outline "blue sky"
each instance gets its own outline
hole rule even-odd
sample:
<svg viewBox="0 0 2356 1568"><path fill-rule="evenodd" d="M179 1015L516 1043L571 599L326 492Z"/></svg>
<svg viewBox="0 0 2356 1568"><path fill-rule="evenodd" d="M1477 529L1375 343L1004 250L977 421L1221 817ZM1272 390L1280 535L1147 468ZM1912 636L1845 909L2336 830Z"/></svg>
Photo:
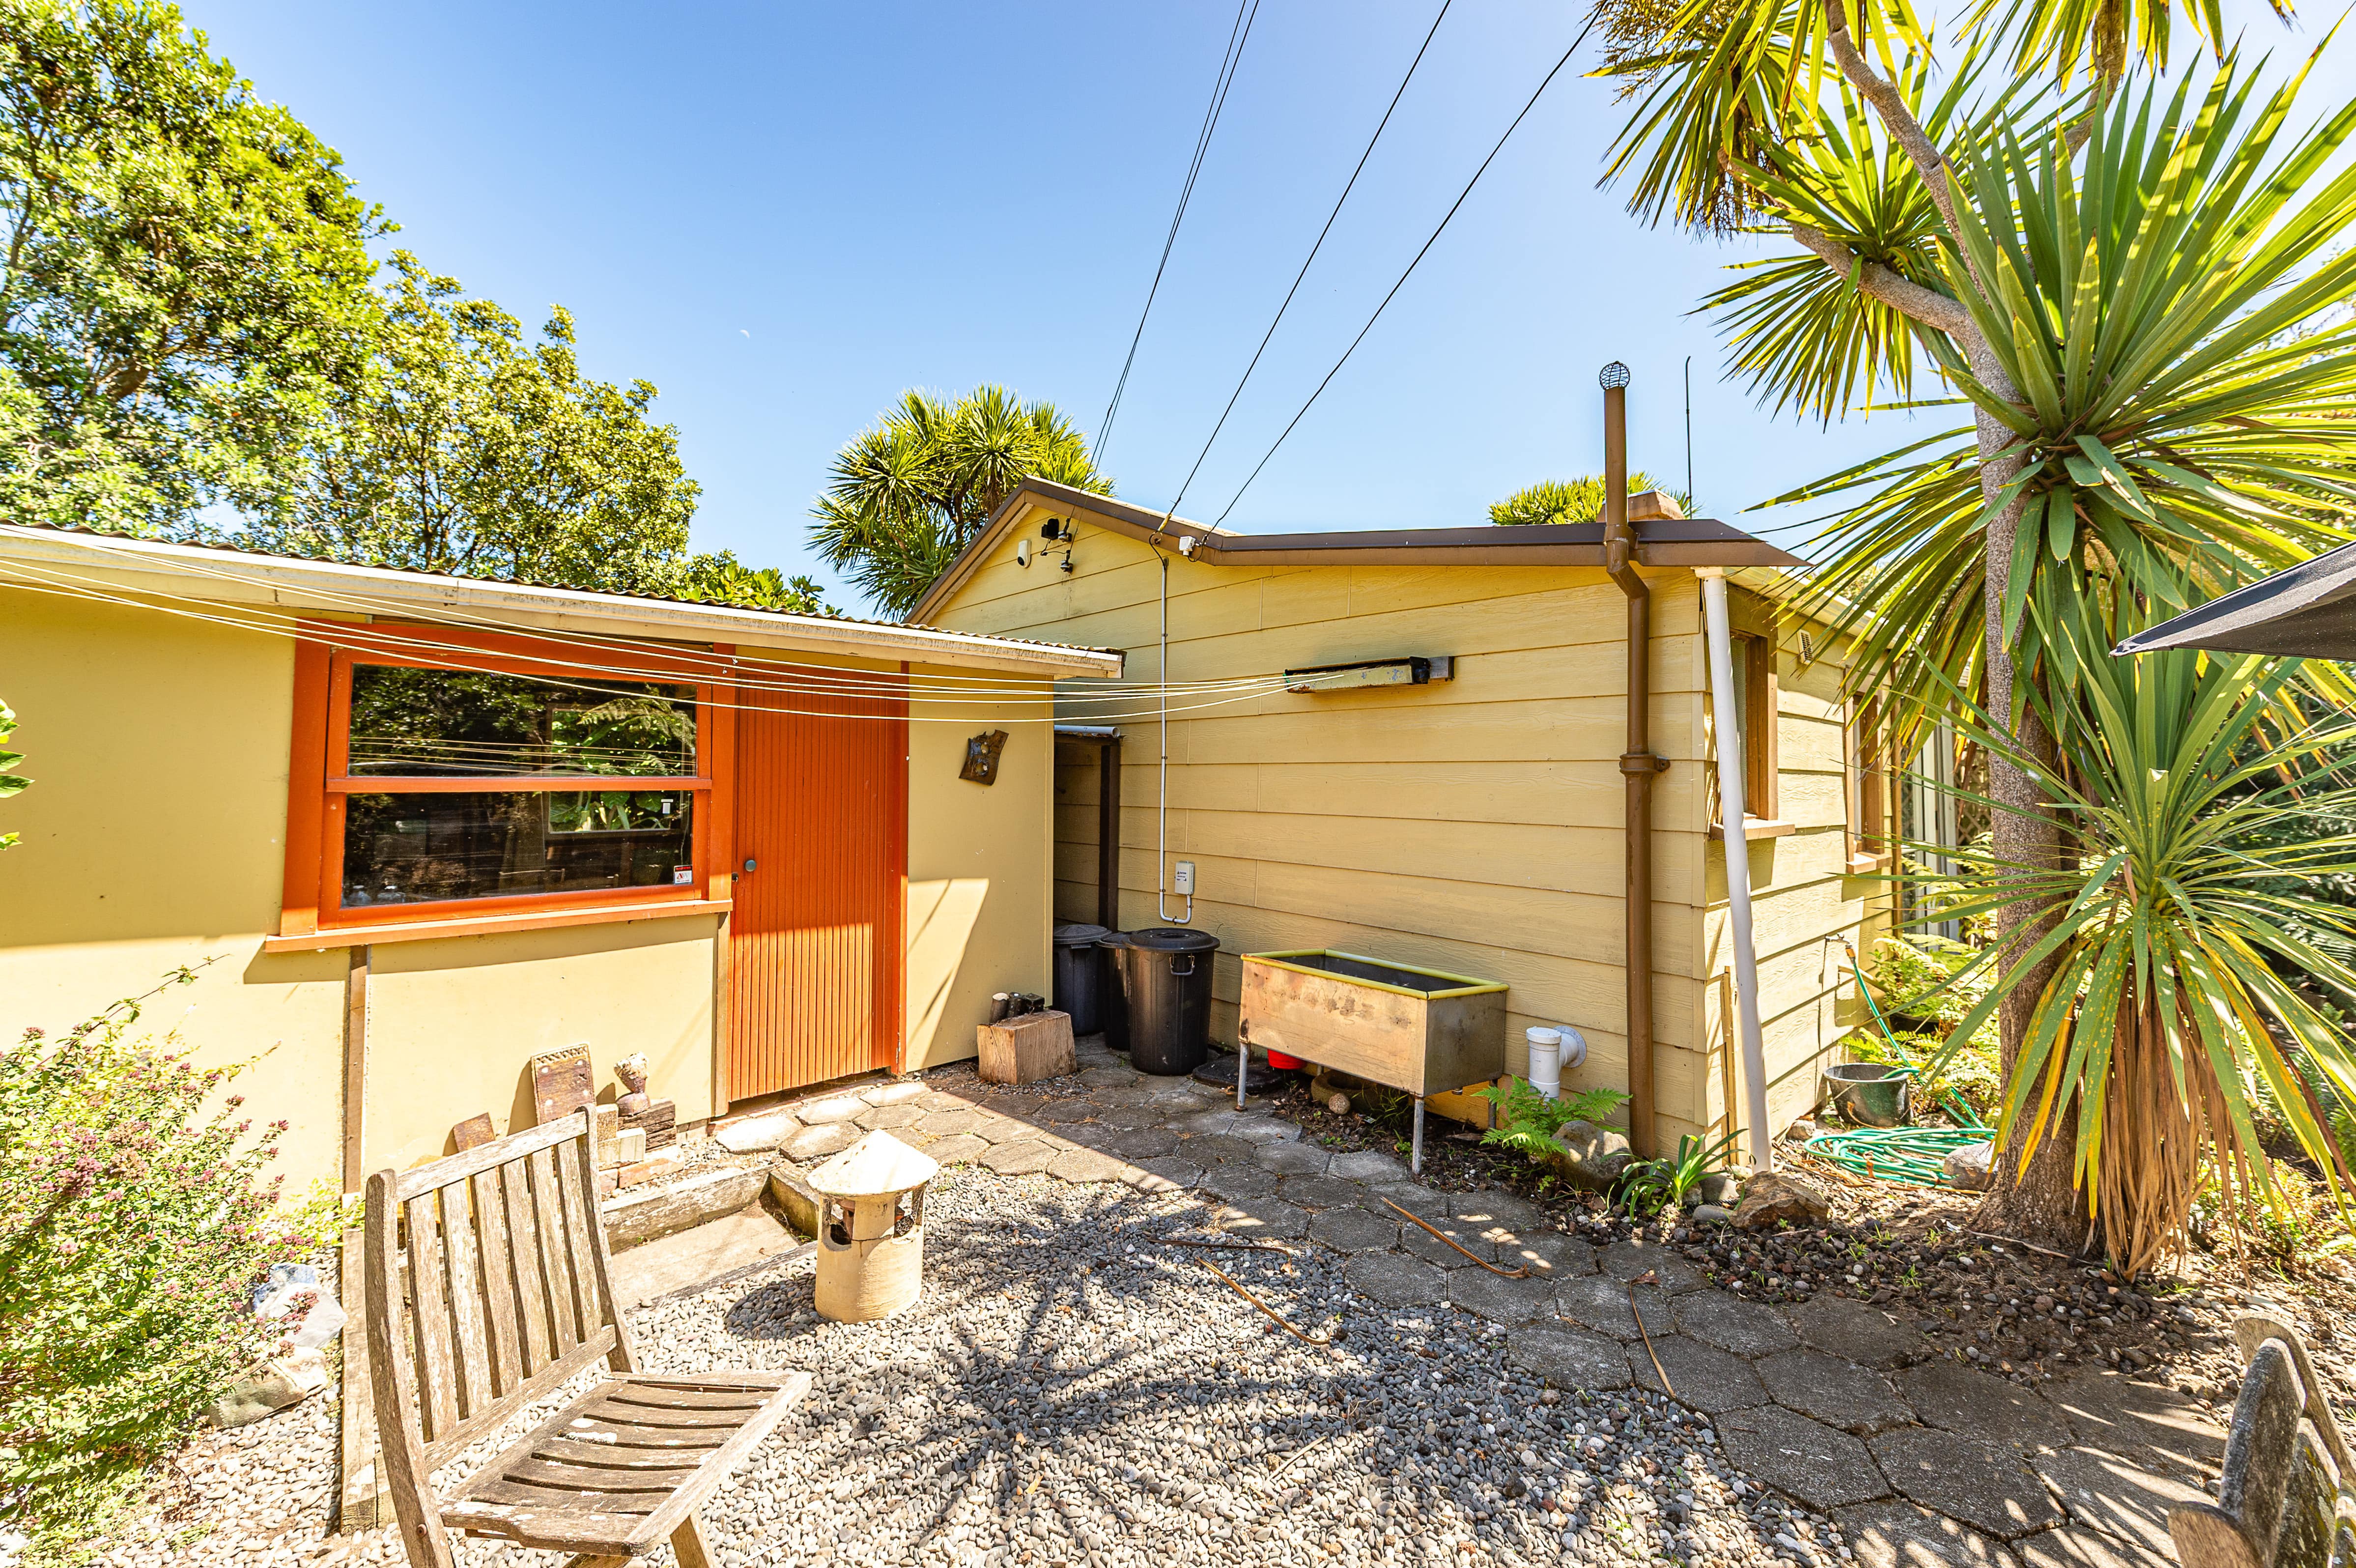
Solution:
<svg viewBox="0 0 2356 1568"><path fill-rule="evenodd" d="M539 5L191 0L187 16L266 96L287 104L343 155L360 189L402 227L397 242L536 326L552 300L574 310L590 373L653 381L703 495L696 543L830 579L803 545L808 510L833 451L909 385L955 391L989 380L1061 403L1093 436L1127 349L1235 13L1226 0L1164 5ZM1599 365L1616 357L1632 365L1632 460L1672 479L1685 471L1682 364L1692 356L1694 476L1703 510L1758 528L1804 514L1739 515L1762 499L1923 433L1895 413L1833 428L1770 417L1722 375L1722 349L1695 306L1751 248L1643 229L1595 179L1620 113L1607 83L1563 73L1382 320L1227 520L1248 532L1477 523L1489 502L1529 481L1601 467ZM1264 0L1103 458L1127 499L1169 504L1437 9L1438 0ZM1290 315L1181 510L1215 518L1577 31L1583 5L1462 0L1453 8Z"/></svg>

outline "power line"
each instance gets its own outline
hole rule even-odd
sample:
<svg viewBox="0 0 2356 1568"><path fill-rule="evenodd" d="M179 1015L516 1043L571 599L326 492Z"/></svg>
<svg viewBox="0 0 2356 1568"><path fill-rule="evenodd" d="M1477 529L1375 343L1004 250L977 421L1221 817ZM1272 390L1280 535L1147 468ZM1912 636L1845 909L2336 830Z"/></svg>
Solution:
<svg viewBox="0 0 2356 1568"><path fill-rule="evenodd" d="M1445 0L1344 188L1270 324L1168 510L1174 513L1222 430L1334 223L1449 10L1453 0Z"/></svg>
<svg viewBox="0 0 2356 1568"><path fill-rule="evenodd" d="M1540 83L1483 161L1454 202L1346 349L1288 424L1214 522L1223 522L1269 460L1344 365L1464 203L1494 159L1563 68L1568 65L1595 23L1591 15L1590 21Z"/></svg>
<svg viewBox="0 0 2356 1568"><path fill-rule="evenodd" d="M1130 376L1144 328L1223 107L1258 7L1258 0L1239 0L1238 13L1198 138L1161 256L1138 324L1099 430L1092 456L1100 461Z"/></svg>

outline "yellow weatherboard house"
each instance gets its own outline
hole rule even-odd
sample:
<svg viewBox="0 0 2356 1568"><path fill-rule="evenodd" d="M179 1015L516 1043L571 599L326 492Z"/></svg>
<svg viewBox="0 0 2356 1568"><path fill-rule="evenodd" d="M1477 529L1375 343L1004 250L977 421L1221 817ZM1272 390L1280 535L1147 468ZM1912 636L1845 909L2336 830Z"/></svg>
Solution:
<svg viewBox="0 0 2356 1568"><path fill-rule="evenodd" d="M533 1057L586 1049L589 1092L613 1094L616 1065L633 1056L684 1127L744 1101L838 1078L969 1057L994 991L1047 989L1052 912L1052 682L1119 676L1119 654L938 629L441 576L46 528L0 525L0 617L9 647L0 682L34 785L7 806L21 845L0 854L0 1028L61 1030L191 964L199 978L155 999L142 1026L171 1030L205 1064L252 1063L238 1085L257 1118L292 1122L284 1148L297 1186L440 1157L482 1115L497 1133L535 1123ZM961 776L975 730L1002 734L987 783Z"/></svg>
<svg viewBox="0 0 2356 1568"><path fill-rule="evenodd" d="M1886 901L1879 846L1887 800L1824 633L1785 609L1797 558L1719 521L1684 518L1656 491L1635 496L1608 522L1246 536L1034 479L1012 496L910 618L975 635L1050 639L1122 650L1132 682L1168 679L1167 717L1094 724L1083 682L1067 682L1055 770L1056 913L1123 929L1181 920L1216 936L1214 1034L1236 1040L1246 954L1326 951L1505 984L1506 1069L1523 1074L1527 1027L1571 1026L1588 1045L1563 1084L1627 1090L1639 1152L1674 1148L1678 1135L1746 1127L1750 1097L1763 1089L1771 1133L1815 1103L1818 1072L1849 1026L1836 998L1851 985L1837 936L1857 933ZM1733 835L1750 875L1763 1084L1744 1079L1716 761L1738 758L1746 808ZM1704 580L1727 579L1735 736L1713 735ZM1485 1100L1435 1093L1433 1110L1485 1123ZM1279 672L1284 686L1226 689L1221 683Z"/></svg>

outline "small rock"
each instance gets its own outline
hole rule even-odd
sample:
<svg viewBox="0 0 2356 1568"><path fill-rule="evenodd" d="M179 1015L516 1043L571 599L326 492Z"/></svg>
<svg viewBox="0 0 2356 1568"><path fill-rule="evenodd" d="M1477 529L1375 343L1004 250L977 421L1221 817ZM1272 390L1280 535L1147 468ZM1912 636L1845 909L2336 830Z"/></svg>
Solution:
<svg viewBox="0 0 2356 1568"><path fill-rule="evenodd" d="M1734 1224L1744 1230L1764 1229L1780 1222L1804 1224L1821 1222L1830 1214L1829 1201L1817 1190L1792 1176L1772 1171L1755 1174L1746 1184L1733 1217Z"/></svg>
<svg viewBox="0 0 2356 1568"><path fill-rule="evenodd" d="M1950 1152L1943 1161L1943 1173L1950 1184L1963 1190L1976 1191L1987 1189L1992 1180L1993 1142L1971 1144Z"/></svg>
<svg viewBox="0 0 2356 1568"><path fill-rule="evenodd" d="M255 1372L235 1383L207 1412L207 1421L218 1427L242 1426L293 1405L327 1388L329 1380L323 1354L316 1348L301 1348L266 1362Z"/></svg>
<svg viewBox="0 0 2356 1568"><path fill-rule="evenodd" d="M1734 1221L1735 1215L1732 1210L1713 1203L1705 1203L1698 1206L1693 1210L1691 1218L1696 1225L1721 1225Z"/></svg>
<svg viewBox="0 0 2356 1568"><path fill-rule="evenodd" d="M1629 1140L1618 1131L1584 1121L1571 1121L1557 1130L1553 1137L1555 1152L1547 1161L1561 1175L1575 1185L1591 1190L1604 1190L1616 1181L1633 1156Z"/></svg>

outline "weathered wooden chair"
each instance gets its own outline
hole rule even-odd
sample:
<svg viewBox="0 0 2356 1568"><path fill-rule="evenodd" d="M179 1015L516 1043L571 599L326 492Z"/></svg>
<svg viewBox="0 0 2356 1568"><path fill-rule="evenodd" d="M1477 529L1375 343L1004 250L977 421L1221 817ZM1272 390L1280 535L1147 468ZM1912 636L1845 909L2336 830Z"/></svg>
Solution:
<svg viewBox="0 0 2356 1568"><path fill-rule="evenodd" d="M450 1530L575 1554L572 1568L618 1568L669 1538L683 1568L707 1568L711 1561L694 1511L809 1388L808 1373L735 1371L664 1377L640 1373L628 1331L612 1305L607 1245L595 1200L594 1114L588 1111L406 1172L382 1171L369 1178L365 1251L366 1327L384 1478L413 1568L453 1568ZM432 1474L602 1358L616 1374L489 1460L445 1498L436 1498Z"/></svg>
<svg viewBox="0 0 2356 1568"><path fill-rule="evenodd" d="M2228 1435L2216 1503L2181 1504L2170 1511L2168 1523L2179 1560L2187 1568L2345 1568L2356 1563L2356 1465L2319 1384L2307 1350L2294 1327L2267 1314L2246 1314L2236 1319L2235 1333L2247 1369Z"/></svg>

